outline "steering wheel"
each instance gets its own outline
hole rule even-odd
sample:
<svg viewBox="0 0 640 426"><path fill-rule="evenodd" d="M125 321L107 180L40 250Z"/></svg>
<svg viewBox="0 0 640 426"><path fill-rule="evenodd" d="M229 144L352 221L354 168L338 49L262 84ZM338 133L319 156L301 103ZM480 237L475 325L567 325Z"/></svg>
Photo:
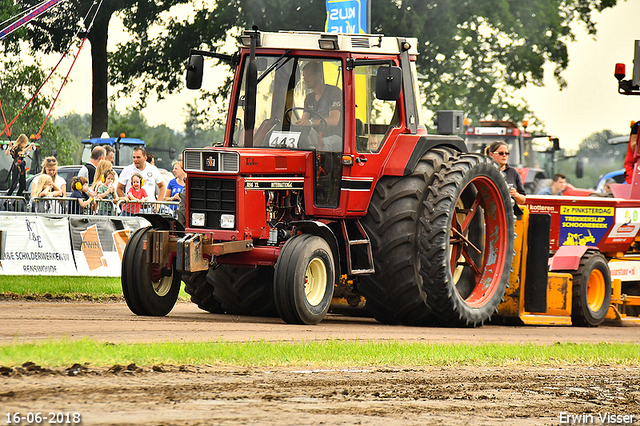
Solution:
<svg viewBox="0 0 640 426"><path fill-rule="evenodd" d="M300 117L296 111L300 110L304 112L307 112L314 117L320 119L323 126L327 128L327 123L325 118L318 113L309 109L302 107L293 107L286 110L284 114L284 117L288 124L292 124L291 121L291 114L293 113L298 121Z"/></svg>

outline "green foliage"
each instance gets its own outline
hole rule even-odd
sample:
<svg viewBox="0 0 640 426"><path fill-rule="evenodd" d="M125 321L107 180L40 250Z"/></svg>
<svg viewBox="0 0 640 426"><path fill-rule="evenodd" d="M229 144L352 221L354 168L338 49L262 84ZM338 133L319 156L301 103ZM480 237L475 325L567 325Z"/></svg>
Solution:
<svg viewBox="0 0 640 426"><path fill-rule="evenodd" d="M593 14L615 5L618 0L541 0L533 2L498 0L447 0L378 0L372 10L372 32L395 36L417 37L419 41L418 69L422 76L421 87L426 108L433 112L439 109L460 109L474 121L484 118L511 119L520 122L524 117L535 118L525 101L514 96L515 90L528 84L543 85L544 64L552 64L559 87L567 85L561 75L568 65L567 44L574 39L572 24L583 24L592 35L596 32ZM194 0L104 0L93 29L89 34L95 71L92 132L95 136L106 128L107 118L106 80L118 87L120 94L138 96L140 106L144 106L152 93L159 99L183 88L183 69L191 47L220 51L230 35L237 34L239 29L256 25L263 31L294 30L324 31L326 17L324 0L231 0L216 3L210 8ZM32 49L46 52L63 51L74 38L74 34L88 25L78 26L89 10L90 2L70 0L58 7L55 14L48 14L28 27L27 39ZM115 12L121 16L130 39L108 55L109 74L107 76L106 31L110 18ZM201 93L208 102L221 106L230 86L229 77L215 93ZM167 14L173 6L187 3L194 7L187 18L180 19ZM39 0L18 0L16 4L20 9Z"/></svg>
<svg viewBox="0 0 640 426"><path fill-rule="evenodd" d="M40 146L40 159L49 156L55 149L59 162L71 161L74 149L73 142L49 119L42 128L47 113L53 101L51 97L46 96L41 93L37 96L27 105L32 96L36 93L43 83L46 77L37 62L32 65L26 65L20 62L9 59L1 63L2 71L0 75L0 97L7 125L22 111L11 127L11 139L15 140L22 132L28 136L35 135L42 129L38 142ZM4 120L0 128L4 131ZM8 137L3 134L3 139Z"/></svg>
<svg viewBox="0 0 640 426"><path fill-rule="evenodd" d="M560 73L568 66L567 44L575 38L570 25L582 23L591 34L596 34L592 14L615 5L617 0L542 0L533 2L449 0L445 2L430 0L378 0L372 10L372 32L395 36L410 36L419 38L418 70L423 75L422 88L426 107L433 112L439 109L460 109L475 121L488 117L521 121L524 117L535 118L525 101L515 97L514 91L529 83L543 85L543 64L552 63L557 83L563 88L566 84ZM316 0L233 0L216 3L213 9L199 8L185 20L169 19L165 37L153 39L147 33L122 45L111 58L112 83L123 85L122 93L131 94L137 92L143 102L153 90L159 97L181 88L183 72L175 72L182 68L189 55L186 47L219 50L232 28L246 28L256 24L262 31L297 30L323 31L326 19L325 2ZM211 101L218 101L228 88L226 83L216 94L207 94Z"/></svg>
<svg viewBox="0 0 640 426"><path fill-rule="evenodd" d="M605 129L594 133L581 141L574 158L563 160L563 153L556 153L559 160L556 164L556 169L558 172L566 175L568 181L576 187L585 188L594 188L602 175L612 171L622 169L627 148L627 144L609 145L607 140L620 135L615 133L610 130ZM576 177L576 164L579 158L584 164L584 175L581 179Z"/></svg>
<svg viewBox="0 0 640 426"><path fill-rule="evenodd" d="M192 104L188 104L186 108L187 116L185 123L185 131L184 140L185 146L192 147L204 147L222 143L224 136L224 129L219 126L212 126L207 119L206 111L199 111L196 102Z"/></svg>

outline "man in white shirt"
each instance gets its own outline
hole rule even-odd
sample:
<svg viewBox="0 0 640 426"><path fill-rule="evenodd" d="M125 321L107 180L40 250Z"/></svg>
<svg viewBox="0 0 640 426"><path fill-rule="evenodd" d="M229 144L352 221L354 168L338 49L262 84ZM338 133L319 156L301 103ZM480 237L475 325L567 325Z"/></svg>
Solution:
<svg viewBox="0 0 640 426"><path fill-rule="evenodd" d="M125 197L130 187L130 178L136 172L142 174L144 181L143 187L147 193L149 201L155 201L155 187L158 186L158 199L163 200L165 195L166 185L158 169L154 166L146 162L146 153L143 147L136 147L132 154L133 163L123 169L118 180L117 191L118 197Z"/></svg>

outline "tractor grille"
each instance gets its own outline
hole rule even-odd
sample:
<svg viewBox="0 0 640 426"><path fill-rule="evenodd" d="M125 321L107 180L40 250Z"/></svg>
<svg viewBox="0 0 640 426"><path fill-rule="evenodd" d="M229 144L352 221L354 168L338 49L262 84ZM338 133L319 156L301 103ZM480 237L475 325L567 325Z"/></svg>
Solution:
<svg viewBox="0 0 640 426"><path fill-rule="evenodd" d="M204 228L211 229L221 229L220 224L220 216L223 214L231 214L236 216L236 181L232 179L198 178L194 177L187 180L189 186L188 190L189 204L189 225L193 227L192 221L193 213L204 213L205 217L205 221Z"/></svg>
<svg viewBox="0 0 640 426"><path fill-rule="evenodd" d="M202 171L222 173L230 173L237 174L239 171L239 155L235 152L229 152L206 149L197 150L195 149L188 149L184 151L184 169L186 172L193 171Z"/></svg>

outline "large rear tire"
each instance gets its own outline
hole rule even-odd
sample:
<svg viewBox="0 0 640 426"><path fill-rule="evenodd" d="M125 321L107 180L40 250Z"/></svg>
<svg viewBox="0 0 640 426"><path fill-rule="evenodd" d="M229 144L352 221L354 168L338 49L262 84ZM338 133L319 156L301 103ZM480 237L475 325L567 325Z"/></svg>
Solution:
<svg viewBox="0 0 640 426"><path fill-rule="evenodd" d="M409 176L381 178L372 197L367 215L361 220L371 241L376 274L361 277L359 289L366 299L366 309L380 322L390 324L425 325L429 323L431 309L426 300L426 294L421 273L420 245L417 238L419 231L424 225L421 220L425 207L424 203L434 174L446 164L450 163L456 155L455 151L448 149L433 149L426 153L418 163L414 171Z"/></svg>
<svg viewBox="0 0 640 426"><path fill-rule="evenodd" d="M181 274L175 270L175 265L172 265L171 270L167 270L160 265L148 263L147 252L144 247L151 227L147 227L136 232L127 244L123 256L121 283L126 302L132 312L137 315L152 316L165 316L172 310L176 303L181 284Z"/></svg>
<svg viewBox="0 0 640 426"><path fill-rule="evenodd" d="M221 304L214 296L214 287L208 282L207 278L209 271L199 271L192 273L183 273L182 279L185 284L185 292L189 294L193 303L203 310L212 313L223 313L224 311Z"/></svg>
<svg viewBox="0 0 640 426"><path fill-rule="evenodd" d="M430 187L422 217L419 237L421 274L427 294L426 300L432 311L433 320L438 324L450 326L479 326L489 319L503 299L514 255L515 219L508 187L497 165L489 158L473 154L463 154L436 173Z"/></svg>
<svg viewBox="0 0 640 426"><path fill-rule="evenodd" d="M221 303L222 307L227 313L237 315L264 316L278 316L275 304L273 290L274 267L265 266L254 268L242 268L225 265L221 265L216 269L211 271L207 278L209 282L213 287L213 296Z"/></svg>
<svg viewBox="0 0 640 426"><path fill-rule="evenodd" d="M611 274L606 259L601 253L594 250L587 250L587 252L582 256L578 270L573 273L572 325L577 326L589 326L593 327L597 326L603 322L605 318L611 302Z"/></svg>
<svg viewBox="0 0 640 426"><path fill-rule="evenodd" d="M310 325L319 323L325 316L329 308L332 298L335 280L335 266L332 251L326 241L317 236L302 234L293 237L286 242L282 249L275 266L274 281L274 289L275 305L280 316L285 322L293 324L305 324Z"/></svg>

